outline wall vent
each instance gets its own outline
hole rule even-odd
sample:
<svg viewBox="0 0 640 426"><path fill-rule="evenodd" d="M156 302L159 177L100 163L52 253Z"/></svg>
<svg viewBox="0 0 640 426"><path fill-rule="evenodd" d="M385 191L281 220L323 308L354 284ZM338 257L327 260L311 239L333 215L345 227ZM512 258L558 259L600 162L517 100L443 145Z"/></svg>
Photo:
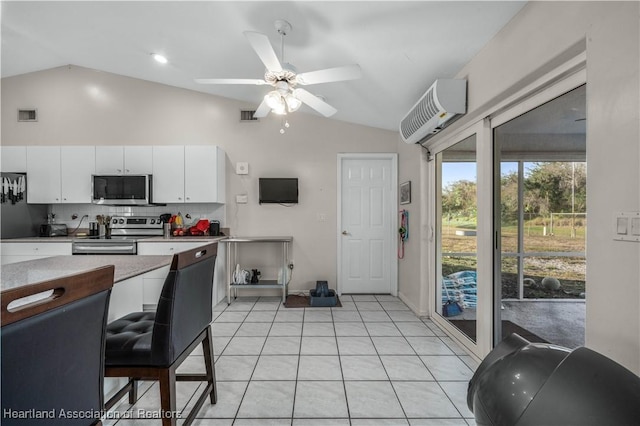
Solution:
<svg viewBox="0 0 640 426"><path fill-rule="evenodd" d="M37 109L19 109L18 112L18 121L27 122L33 122L38 121L37 118Z"/></svg>
<svg viewBox="0 0 640 426"><path fill-rule="evenodd" d="M240 121L243 122L255 122L259 121L259 119L255 117L254 116L254 115L256 111L254 110L241 110L240 113Z"/></svg>

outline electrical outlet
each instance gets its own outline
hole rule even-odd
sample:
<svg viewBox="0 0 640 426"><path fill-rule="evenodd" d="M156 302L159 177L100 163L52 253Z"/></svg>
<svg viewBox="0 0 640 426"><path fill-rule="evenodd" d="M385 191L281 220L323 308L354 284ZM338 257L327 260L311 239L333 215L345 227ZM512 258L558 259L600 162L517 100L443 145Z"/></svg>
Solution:
<svg viewBox="0 0 640 426"><path fill-rule="evenodd" d="M248 195L244 194L240 194L236 195L236 203L239 204L247 204L248 202Z"/></svg>
<svg viewBox="0 0 640 426"><path fill-rule="evenodd" d="M317 213L317 221L320 222L326 222L327 218L327 214L325 213Z"/></svg>

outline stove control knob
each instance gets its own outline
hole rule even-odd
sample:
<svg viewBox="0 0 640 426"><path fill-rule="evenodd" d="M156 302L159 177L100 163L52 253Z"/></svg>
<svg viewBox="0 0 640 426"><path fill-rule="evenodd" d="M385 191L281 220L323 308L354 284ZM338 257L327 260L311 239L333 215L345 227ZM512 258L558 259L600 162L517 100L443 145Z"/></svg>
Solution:
<svg viewBox="0 0 640 426"><path fill-rule="evenodd" d="M124 219L120 218L122 219L119 219L119 224L124 224L125 220L124 222Z"/></svg>
<svg viewBox="0 0 640 426"><path fill-rule="evenodd" d="M150 224L153 224L151 225L155 224L155 219L151 219L150 222Z"/></svg>
<svg viewBox="0 0 640 426"><path fill-rule="evenodd" d="M117 219L113 219L112 222L114 224L116 224L118 220Z"/></svg>

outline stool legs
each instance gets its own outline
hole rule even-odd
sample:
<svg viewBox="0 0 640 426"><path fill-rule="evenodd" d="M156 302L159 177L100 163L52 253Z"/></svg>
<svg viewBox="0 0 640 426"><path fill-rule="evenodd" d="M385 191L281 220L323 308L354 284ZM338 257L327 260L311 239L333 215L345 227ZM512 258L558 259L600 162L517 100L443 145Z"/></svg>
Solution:
<svg viewBox="0 0 640 426"><path fill-rule="evenodd" d="M176 380L175 367L171 366L170 368L159 370L159 381L161 401L162 426L174 426L177 424L176 401Z"/></svg>
<svg viewBox="0 0 640 426"><path fill-rule="evenodd" d="M207 380L208 383L212 384L212 388L210 394L210 400L211 404L216 404L217 400L217 389L215 373L214 357L213 342L213 338L211 326L207 327L207 333L205 338L202 343L203 345L204 360L205 364Z"/></svg>

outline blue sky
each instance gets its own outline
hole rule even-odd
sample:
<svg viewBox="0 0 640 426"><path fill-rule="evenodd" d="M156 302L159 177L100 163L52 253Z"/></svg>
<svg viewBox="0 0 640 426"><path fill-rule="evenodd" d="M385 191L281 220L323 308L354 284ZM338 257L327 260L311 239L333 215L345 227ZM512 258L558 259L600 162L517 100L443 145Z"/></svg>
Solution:
<svg viewBox="0 0 640 426"><path fill-rule="evenodd" d="M464 180L475 182L477 181L477 164L474 162L442 162L442 174L443 188L457 181ZM501 172L503 175L517 170L517 162L503 162L501 168Z"/></svg>

